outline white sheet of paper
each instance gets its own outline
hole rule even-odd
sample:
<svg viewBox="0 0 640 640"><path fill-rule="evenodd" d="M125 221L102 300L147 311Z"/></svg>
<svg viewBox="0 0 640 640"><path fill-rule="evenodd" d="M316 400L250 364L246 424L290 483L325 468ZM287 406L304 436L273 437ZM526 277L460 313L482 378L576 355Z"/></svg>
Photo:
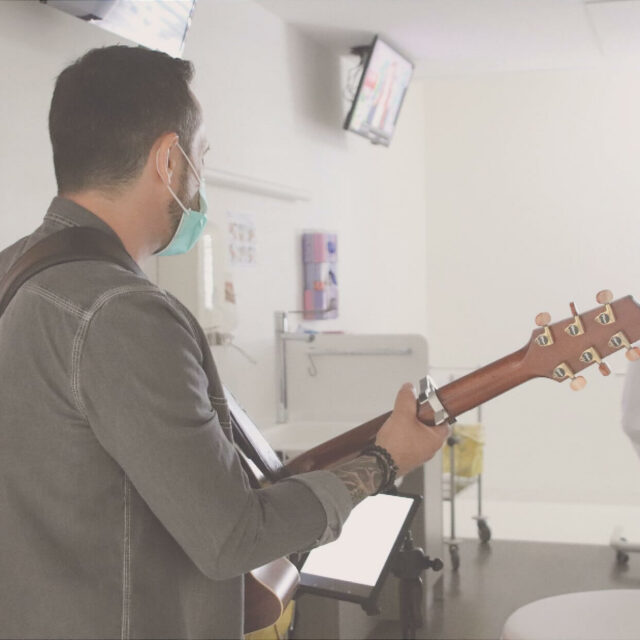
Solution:
<svg viewBox="0 0 640 640"><path fill-rule="evenodd" d="M371 586L375 585L395 542L413 502L412 498L380 494L365 499L355 507L346 522L338 540L311 551L301 570L302 573Z"/></svg>

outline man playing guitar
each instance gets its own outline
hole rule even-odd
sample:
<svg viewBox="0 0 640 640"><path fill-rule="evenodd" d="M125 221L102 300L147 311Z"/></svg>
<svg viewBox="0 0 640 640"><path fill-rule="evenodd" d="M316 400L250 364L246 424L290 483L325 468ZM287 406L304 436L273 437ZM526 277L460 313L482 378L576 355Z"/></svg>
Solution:
<svg viewBox="0 0 640 640"><path fill-rule="evenodd" d="M299 473L262 488L251 486L235 449L224 392L200 326L182 304L150 282L138 267L153 254L179 254L192 248L206 222L206 199L202 174L207 144L201 107L189 87L193 71L191 63L141 48L118 46L92 50L60 73L48 116L58 190L40 227L0 253L0 276L6 280L31 248L65 230L88 229L122 254L120 263L88 259L58 264L35 274L11 294L0 317L0 497L0 638L240 638L243 633L243 574L272 560L335 539L354 504L433 457L449 432L445 425L427 429L416 417L416 395L410 384L399 390L393 412L376 435L374 446L330 469Z"/></svg>

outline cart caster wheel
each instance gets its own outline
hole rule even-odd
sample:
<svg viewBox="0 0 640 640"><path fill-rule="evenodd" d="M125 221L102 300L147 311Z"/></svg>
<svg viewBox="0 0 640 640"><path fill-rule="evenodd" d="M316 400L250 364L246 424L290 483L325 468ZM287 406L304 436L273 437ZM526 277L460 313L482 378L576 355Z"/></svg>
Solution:
<svg viewBox="0 0 640 640"><path fill-rule="evenodd" d="M619 550L616 553L616 563L621 566L626 565L629 561L629 554L623 551Z"/></svg>
<svg viewBox="0 0 640 640"><path fill-rule="evenodd" d="M457 571L459 569L460 561L458 545L452 543L449 548L452 567L453 571Z"/></svg>
<svg viewBox="0 0 640 640"><path fill-rule="evenodd" d="M491 530L484 519L479 519L477 522L478 534L480 539L482 543L488 543L491 538Z"/></svg>

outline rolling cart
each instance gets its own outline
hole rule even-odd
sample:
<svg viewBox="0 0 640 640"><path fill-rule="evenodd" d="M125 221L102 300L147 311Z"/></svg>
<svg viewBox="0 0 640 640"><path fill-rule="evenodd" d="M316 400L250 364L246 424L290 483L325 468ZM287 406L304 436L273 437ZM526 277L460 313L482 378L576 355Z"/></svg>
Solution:
<svg viewBox="0 0 640 640"><path fill-rule="evenodd" d="M460 563L459 552L459 541L456 537L455 524L455 494L474 483L477 485L477 515L473 517L477 523L478 536L482 543L488 543L492 534L486 518L482 511L482 465L484 440L482 418L482 406L477 408L477 424L453 424L451 434L443 451L443 469L444 473L443 492L443 499L450 502L450 538L444 542L448 545L453 570L457 571Z"/></svg>

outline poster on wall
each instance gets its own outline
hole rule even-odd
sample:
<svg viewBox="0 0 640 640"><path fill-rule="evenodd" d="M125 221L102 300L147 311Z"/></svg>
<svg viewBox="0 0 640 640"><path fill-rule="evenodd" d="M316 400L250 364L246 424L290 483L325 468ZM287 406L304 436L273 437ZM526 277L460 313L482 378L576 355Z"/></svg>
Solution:
<svg viewBox="0 0 640 640"><path fill-rule="evenodd" d="M302 234L302 252L304 267L304 290L303 299L304 319L311 320L332 319L338 317L337 249L337 237L335 233L310 232Z"/></svg>
<svg viewBox="0 0 640 640"><path fill-rule="evenodd" d="M231 265L235 267L251 267L257 265L256 235L255 220L252 214L228 211L227 216L229 246L229 253Z"/></svg>

